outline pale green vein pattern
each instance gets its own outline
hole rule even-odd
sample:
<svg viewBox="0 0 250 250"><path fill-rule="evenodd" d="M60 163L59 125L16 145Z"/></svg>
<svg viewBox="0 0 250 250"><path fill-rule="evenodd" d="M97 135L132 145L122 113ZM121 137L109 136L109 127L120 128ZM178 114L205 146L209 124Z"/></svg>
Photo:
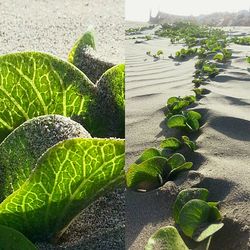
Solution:
<svg viewBox="0 0 250 250"><path fill-rule="evenodd" d="M63 141L50 148L38 161L36 168L29 178L20 188L5 199L0 206L0 224L11 227L21 232L29 238L33 240L41 240L50 238L60 234L63 230L80 211L86 207L98 197L108 190L124 181L124 140L104 139L90 139L76 138Z"/></svg>
<svg viewBox="0 0 250 250"><path fill-rule="evenodd" d="M124 66L120 65L116 66L104 73L100 81L99 87L91 82L84 73L71 64L50 55L38 52L21 52L17 53L0 56L0 141L4 139L11 131L27 120L39 116L49 114L57 114L72 118L83 125L93 136L100 137L124 137Z"/></svg>
<svg viewBox="0 0 250 250"><path fill-rule="evenodd" d="M20 187L27 179L30 175L33 168L34 168L37 161L46 150L62 140L79 137L90 138L89 134L80 124L75 122L68 118L57 115L46 115L34 118L25 122L8 135L0 145L0 202L4 200L9 195Z"/></svg>
<svg viewBox="0 0 250 250"><path fill-rule="evenodd" d="M80 71L76 67L53 56L47 54L36 52L24 52L0 56L0 139L2 139L13 129L28 119L42 115L51 114L60 114L68 117L75 116L80 116L88 125L88 119L87 115L89 107L91 101L95 99L95 87L89 79Z"/></svg>

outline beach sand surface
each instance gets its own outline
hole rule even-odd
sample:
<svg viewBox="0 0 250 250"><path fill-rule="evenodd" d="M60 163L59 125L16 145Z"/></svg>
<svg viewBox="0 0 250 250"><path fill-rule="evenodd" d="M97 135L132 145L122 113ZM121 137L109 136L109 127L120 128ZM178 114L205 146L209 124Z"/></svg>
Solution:
<svg viewBox="0 0 250 250"><path fill-rule="evenodd" d="M194 162L193 170L182 174L173 182L167 182L162 188L146 193L138 193L127 190L126 199L126 249L134 250L143 249L149 237L162 226L175 225L172 216L172 206L178 192L183 188L196 186L208 188L210 192L209 200L221 201L219 206L223 217L224 227L212 238L210 250L247 250L250 246L249 238L250 216L250 112L250 65L245 61L245 57L250 55L250 46L230 44L229 48L233 51L232 60L221 66L222 72L204 87L211 92L198 101L198 105L191 107L203 114L201 131L190 137L196 140L199 147L197 151L186 158ZM168 98L172 96L183 96L192 94L194 66L196 58L179 63L168 58L170 54L174 55L183 45L179 44L171 44L169 39L157 38L138 44L127 36L126 41L126 135L127 142L126 149L127 154L126 158L127 166L135 161L144 149L151 147L159 147L160 142L166 137L176 135L176 131L167 128L164 113L164 107ZM250 34L250 27L235 27L230 29L232 34ZM160 49L164 51L164 58L155 61L152 57L146 55L147 50L155 53Z"/></svg>

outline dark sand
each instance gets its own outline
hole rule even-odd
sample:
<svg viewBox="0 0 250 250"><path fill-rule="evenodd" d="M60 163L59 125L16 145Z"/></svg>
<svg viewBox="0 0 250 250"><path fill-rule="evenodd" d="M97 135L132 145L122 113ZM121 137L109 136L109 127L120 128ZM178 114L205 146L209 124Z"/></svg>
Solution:
<svg viewBox="0 0 250 250"><path fill-rule="evenodd" d="M222 230L215 235L212 241L210 250L247 250L250 246L249 238L250 216L250 124L250 66L244 59L246 55L250 56L250 46L231 45L230 48L234 51L232 61L225 65L223 72L205 87L212 92L199 101L198 106L193 107L203 114L203 125L200 132L195 135L199 149L188 159L194 162L193 170L183 174L174 182L169 182L161 189L147 193L126 192L126 248L132 250L143 249L150 235L162 226L174 225L171 208L178 192L185 187L197 186L209 188L210 194L210 199L220 201L220 209L223 216L225 225ZM167 57L175 53L182 45L171 45L169 39L156 38L141 44L134 44L134 40L126 40L126 113L127 165L132 164L144 149L151 147L158 147L161 141L172 133L166 127L163 110L167 99L172 96L180 96L192 94L191 89L193 88L192 77L194 70L195 58L185 62L177 63ZM164 59L156 61L146 55L146 50L155 53L160 49L164 51ZM243 28L243 32L250 34L250 28ZM240 28L234 28L235 32L241 33Z"/></svg>
<svg viewBox="0 0 250 250"><path fill-rule="evenodd" d="M0 54L10 53L20 51L38 51L50 53L63 59L67 59L68 53L76 40L85 32L90 24L95 28L97 43L97 49L101 59L117 63L124 61L124 10L123 1L117 0L108 0L104 1L100 0L89 1L85 0L21 0L0 1ZM113 249L115 250L124 249L124 194L123 190L119 190L100 199L94 204L84 211L70 227L57 245L43 244L39 244L39 249L84 249L88 250L93 249Z"/></svg>

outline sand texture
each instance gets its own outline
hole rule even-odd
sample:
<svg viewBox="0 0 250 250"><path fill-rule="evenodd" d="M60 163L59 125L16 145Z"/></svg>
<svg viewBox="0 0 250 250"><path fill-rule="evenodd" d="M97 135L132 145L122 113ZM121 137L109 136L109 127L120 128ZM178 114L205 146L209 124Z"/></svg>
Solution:
<svg viewBox="0 0 250 250"><path fill-rule="evenodd" d="M57 0L53 1L45 0L9 0L0 2L0 54L4 54L21 51L39 51L52 54L66 60L69 52L75 42L87 29L89 25L93 26L96 35L98 54L101 59L115 63L124 62L124 10L123 1L117 0L109 0L105 1L99 0L92 1L82 0ZM46 243L38 244L39 249L84 249L88 250L105 249L124 249L124 191L122 189L101 198L97 202L86 209L68 229L65 234L59 242L55 244L50 244Z"/></svg>
<svg viewBox="0 0 250 250"><path fill-rule="evenodd" d="M214 236L210 250L247 250L250 246L249 238L250 216L250 116L250 66L244 59L246 55L250 56L250 46L232 45L228 46L233 51L232 60L223 66L222 71L214 80L203 87L211 92L201 99L193 108L203 114L202 126L200 132L193 137L197 142L199 148L188 160L195 162L192 171L184 173L173 182L167 182L163 188L147 193L137 193L128 191L126 197L126 248L132 250L143 249L150 235L162 226L174 225L171 208L178 192L184 188L194 186L209 188L210 194L209 199L221 201L219 206L225 224L222 230ZM174 131L167 129L163 108L168 98L172 96L180 96L192 94L191 89L193 88L192 77L194 70L195 58L188 61L178 63L167 57L175 53L182 45L172 45L169 39L159 38L135 45L135 40L126 38L126 134L127 166L136 160L140 153L146 148L159 146L161 140L172 135ZM155 53L160 49L164 51L164 58L157 61L146 55L146 50ZM250 33L250 27L242 29L234 28L232 34L239 33Z"/></svg>

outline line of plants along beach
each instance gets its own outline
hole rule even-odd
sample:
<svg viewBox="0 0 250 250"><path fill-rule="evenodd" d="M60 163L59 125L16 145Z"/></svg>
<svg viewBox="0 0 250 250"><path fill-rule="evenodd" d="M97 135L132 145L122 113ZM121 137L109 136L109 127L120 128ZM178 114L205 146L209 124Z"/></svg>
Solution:
<svg viewBox="0 0 250 250"><path fill-rule="evenodd" d="M210 92L202 86L210 83L210 81L223 70L224 65L231 59L232 51L226 47L232 42L243 45L250 45L250 37L235 37L231 38L221 29L199 26L194 24L181 22L171 25L165 24L154 33L158 36L170 38L171 43L184 43L186 47L176 52L174 56L168 56L175 61L185 61L196 56L198 59L195 64L195 69L193 77L194 88L192 89L195 95L183 96L173 96L168 99L165 107L166 125L176 136L166 138L160 143L159 148L149 148L145 150L134 163L130 165L126 174L126 178L127 188L139 192L148 192L159 188L169 181L175 180L181 172L189 170L193 167L193 162L187 162L185 156L190 156L198 147L195 141L191 140L200 129L201 124L205 122L202 114L193 108L203 96ZM214 234L223 227L223 219L219 210L219 201L209 201L209 190L202 188L189 188L180 191L176 198L172 209L175 226L166 226L159 229L151 236L144 250L154 250L161 249L172 250L189 249L179 232L188 237L191 241L196 243L197 249L208 249ZM163 50L159 50L154 54L147 50L146 54L155 58L160 59L163 54ZM250 62L250 57L247 57L245 61Z"/></svg>

